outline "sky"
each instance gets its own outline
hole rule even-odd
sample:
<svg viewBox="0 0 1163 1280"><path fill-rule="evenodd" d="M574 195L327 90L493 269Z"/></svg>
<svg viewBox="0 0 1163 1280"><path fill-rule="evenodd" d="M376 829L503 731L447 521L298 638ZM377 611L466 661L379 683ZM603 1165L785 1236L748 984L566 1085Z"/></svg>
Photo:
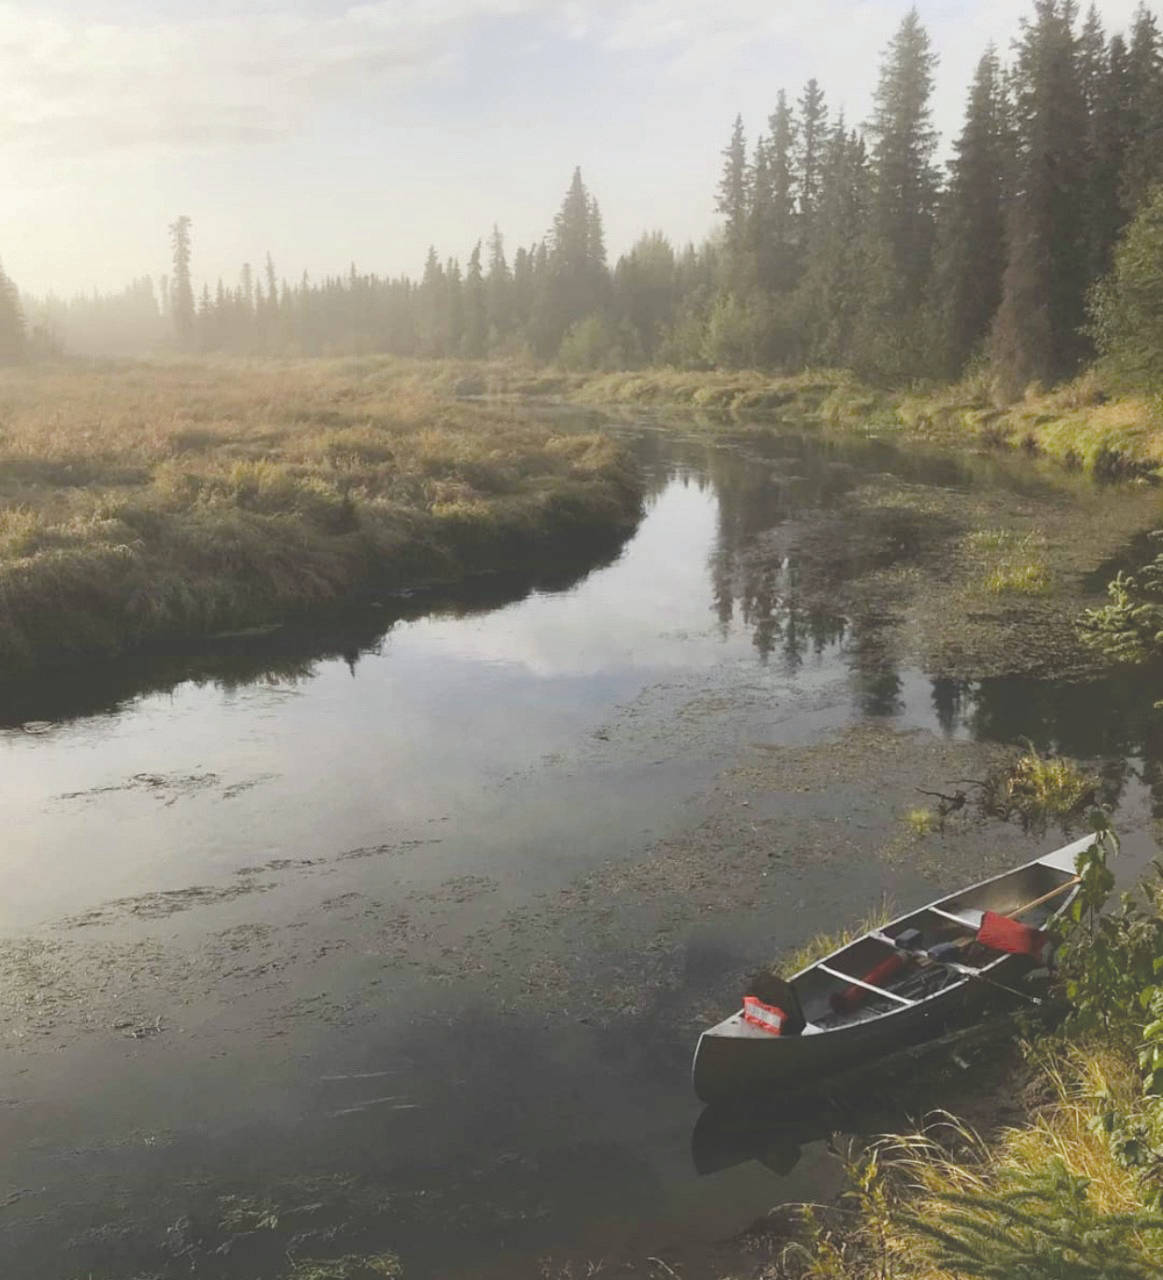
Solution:
<svg viewBox="0 0 1163 1280"><path fill-rule="evenodd" d="M48 0L0 2L0 190L0 263L24 291L39 294L118 288L134 277L168 271L168 225L181 213L192 218L195 281L236 283L242 262L262 263L269 250L280 276L323 275L357 267L382 274L419 274L428 245L462 258L497 224L511 250L545 235L576 165L601 206L612 260L644 230L661 229L677 243L701 239L715 226L714 189L734 115L742 112L750 141L765 127L780 87L796 97L808 77L820 79L830 105L857 123L867 118L881 54L907 8L906 0L371 0L358 4L335 0ZM944 149L957 132L972 68L990 39L1007 52L1028 0L917 0L940 61L934 111ZM1108 0L1097 5L1110 30L1126 29L1138 0Z"/></svg>

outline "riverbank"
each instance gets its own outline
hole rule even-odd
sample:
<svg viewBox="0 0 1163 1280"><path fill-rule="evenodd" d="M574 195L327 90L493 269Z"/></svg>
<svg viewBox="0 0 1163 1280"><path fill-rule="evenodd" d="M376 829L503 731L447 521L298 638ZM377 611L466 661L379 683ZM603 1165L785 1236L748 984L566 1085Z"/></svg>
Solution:
<svg viewBox="0 0 1163 1280"><path fill-rule="evenodd" d="M514 400L551 399L597 409L639 412L680 411L707 429L766 430L772 422L811 424L849 431L922 439L941 445L1043 456L1066 468L1104 480L1152 476L1163 466L1163 416L1148 397L1114 394L1094 370L1050 391L1033 386L1021 400L1004 405L996 399L988 377L969 377L959 383L893 390L870 386L842 369L809 370L795 375L773 375L754 370L684 370L661 368L614 372L583 373L516 361L396 361L402 380L446 395Z"/></svg>
<svg viewBox="0 0 1163 1280"><path fill-rule="evenodd" d="M0 674L131 651L164 639L260 627L363 595L458 581L475 574L515 568L580 548L615 544L638 519L642 491L626 453L603 434L564 433L517 406L466 404L410 377L410 366L389 360L77 364L4 370L0 379L0 583L5 605L0 621Z"/></svg>
<svg viewBox="0 0 1163 1280"><path fill-rule="evenodd" d="M843 371L817 371L781 378L756 373L655 371L598 375L570 386L567 394L578 403L643 408L680 408L736 425L772 418L814 421L830 427L900 433L946 445L1016 451L1049 459L1102 480L1154 474L1163 464L1163 417L1145 397L1113 397L1093 372L1052 391L1031 390L1022 400L1003 407L993 401L987 383L977 380L931 389L891 391L869 387Z"/></svg>

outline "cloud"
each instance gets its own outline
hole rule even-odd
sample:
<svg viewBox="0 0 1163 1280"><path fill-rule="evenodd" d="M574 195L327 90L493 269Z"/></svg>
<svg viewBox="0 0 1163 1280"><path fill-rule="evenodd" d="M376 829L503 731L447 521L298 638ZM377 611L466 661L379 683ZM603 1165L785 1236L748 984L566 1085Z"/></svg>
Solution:
<svg viewBox="0 0 1163 1280"><path fill-rule="evenodd" d="M539 7L538 0L387 0L313 13L282 8L226 17L158 21L145 15L98 22L69 11L48 12L0 2L0 141L56 151L148 145L191 146L253 142L292 135L302 127L314 106L368 89L402 87L446 70L475 20L512 17Z"/></svg>
<svg viewBox="0 0 1163 1280"><path fill-rule="evenodd" d="M752 74L759 49L773 76L790 77L789 88L816 73L837 102L851 96L862 107L881 50L901 15L898 0L732 0L712 5L703 0L366 0L249 0L249 5L203 0L194 17L172 0L43 0L37 5L0 0L0 142L46 156L150 146L177 149L267 142L300 134L321 107L461 76L467 83L480 74L471 57L485 24L501 22L512 50L530 59L552 56L552 43L585 43L646 84L669 77L694 91L722 95ZM976 6L951 7L947 0L921 0L922 17L949 56L941 96L963 93L970 48L976 52L984 27L1004 45L1017 23L1012 0L980 0ZM1118 26L1137 0L1106 0L1107 16Z"/></svg>

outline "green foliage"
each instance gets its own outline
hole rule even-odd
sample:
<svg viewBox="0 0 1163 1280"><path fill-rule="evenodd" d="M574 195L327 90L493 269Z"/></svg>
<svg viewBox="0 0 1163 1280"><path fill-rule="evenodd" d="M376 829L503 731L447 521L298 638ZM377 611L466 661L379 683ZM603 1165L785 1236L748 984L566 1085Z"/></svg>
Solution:
<svg viewBox="0 0 1163 1280"><path fill-rule="evenodd" d="M1099 608L1085 611L1079 625L1083 642L1113 662L1131 665L1142 664L1163 654L1163 552L1134 574L1120 572L1108 585L1108 604ZM1163 531L1151 535L1157 539L1163 536Z"/></svg>
<svg viewBox="0 0 1163 1280"><path fill-rule="evenodd" d="M1163 188L1157 190L1131 223L1116 251L1112 273L1093 290L1090 303L1092 329L1107 371L1126 387L1155 391L1163 388L1163 276L1158 265L1163 258Z"/></svg>

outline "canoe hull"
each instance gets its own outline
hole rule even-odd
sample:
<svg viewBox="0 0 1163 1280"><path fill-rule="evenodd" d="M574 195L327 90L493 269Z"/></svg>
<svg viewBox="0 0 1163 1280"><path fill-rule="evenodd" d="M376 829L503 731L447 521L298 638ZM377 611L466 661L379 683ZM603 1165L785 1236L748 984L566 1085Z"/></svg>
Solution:
<svg viewBox="0 0 1163 1280"><path fill-rule="evenodd" d="M937 1036L978 1016L986 1000L980 984L955 987L947 997L818 1034L782 1038L761 1033L757 1036L734 1034L733 1020L702 1033L696 1049L692 1070L693 1088L701 1101L712 1104L728 1102L763 1092L801 1089L808 1083Z"/></svg>

